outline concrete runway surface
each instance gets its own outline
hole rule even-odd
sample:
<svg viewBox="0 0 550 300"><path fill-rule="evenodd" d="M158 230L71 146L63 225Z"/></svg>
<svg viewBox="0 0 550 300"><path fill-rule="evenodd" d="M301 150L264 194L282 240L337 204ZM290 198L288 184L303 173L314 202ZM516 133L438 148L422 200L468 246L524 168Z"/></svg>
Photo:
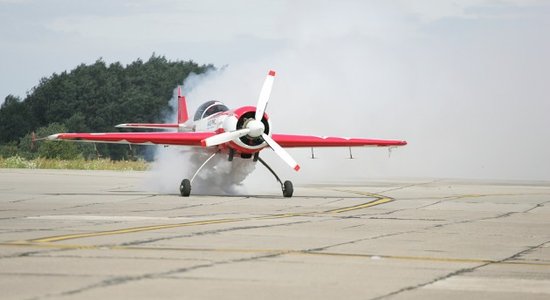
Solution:
<svg viewBox="0 0 550 300"><path fill-rule="evenodd" d="M1 169L0 177L0 299L336 299L550 299L550 183L437 180L373 180L363 184L347 184L295 186L295 197L285 200L275 187L270 195L254 196L193 196L185 199L175 195L158 195L144 192L140 187L147 174L140 172L33 170Z"/></svg>

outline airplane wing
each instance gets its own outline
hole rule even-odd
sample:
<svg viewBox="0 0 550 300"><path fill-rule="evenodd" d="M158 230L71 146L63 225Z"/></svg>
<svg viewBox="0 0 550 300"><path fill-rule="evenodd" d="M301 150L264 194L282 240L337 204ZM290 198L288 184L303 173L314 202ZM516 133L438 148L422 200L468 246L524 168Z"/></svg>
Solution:
<svg viewBox="0 0 550 300"><path fill-rule="evenodd" d="M382 147L392 147L403 146L407 144L407 141L395 140L369 139L361 138L325 137L302 135L278 134L273 134L272 139L277 142L280 146L285 148L296 147L357 147L361 146Z"/></svg>
<svg viewBox="0 0 550 300"><path fill-rule="evenodd" d="M84 142L93 142L110 143L123 144L174 145L197 146L201 146L201 141L216 134L215 132L125 132L113 132L109 133L59 133L48 136L47 140L62 140Z"/></svg>

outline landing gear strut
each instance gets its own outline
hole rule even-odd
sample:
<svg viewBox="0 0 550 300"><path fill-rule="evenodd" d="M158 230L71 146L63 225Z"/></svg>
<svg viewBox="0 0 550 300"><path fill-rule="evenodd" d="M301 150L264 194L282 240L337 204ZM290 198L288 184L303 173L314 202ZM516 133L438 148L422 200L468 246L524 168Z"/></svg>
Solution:
<svg viewBox="0 0 550 300"><path fill-rule="evenodd" d="M182 197L187 197L190 195L191 189L191 185L197 175L201 170L215 155L219 153L220 152L215 152L199 167L192 177L191 180L187 179L183 179L180 185L180 193Z"/></svg>
<svg viewBox="0 0 550 300"><path fill-rule="evenodd" d="M256 158L272 173L279 183L280 183L283 194L283 196L287 198L292 197L293 193L293 186L292 182L287 180L283 183L276 173L273 170L262 158L258 157Z"/></svg>

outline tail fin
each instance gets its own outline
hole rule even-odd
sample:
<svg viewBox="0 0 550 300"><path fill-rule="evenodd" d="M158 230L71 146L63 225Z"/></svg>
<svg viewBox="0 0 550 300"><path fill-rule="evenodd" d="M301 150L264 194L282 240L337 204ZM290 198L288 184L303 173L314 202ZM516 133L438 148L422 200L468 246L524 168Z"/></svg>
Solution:
<svg viewBox="0 0 550 300"><path fill-rule="evenodd" d="M181 87L178 87L178 124L180 124L184 123L189 119L188 114L187 106L185 96L183 96L181 91Z"/></svg>

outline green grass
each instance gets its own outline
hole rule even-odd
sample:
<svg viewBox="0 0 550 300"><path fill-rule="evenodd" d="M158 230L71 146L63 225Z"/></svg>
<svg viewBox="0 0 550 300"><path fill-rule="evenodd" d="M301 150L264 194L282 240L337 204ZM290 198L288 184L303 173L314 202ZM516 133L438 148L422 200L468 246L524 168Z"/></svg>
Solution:
<svg viewBox="0 0 550 300"><path fill-rule="evenodd" d="M50 159L40 158L28 160L18 156L11 157L5 158L0 157L0 168L14 168L37 169L66 169L89 170L108 170L131 171L143 171L149 169L149 164L145 161L141 160L135 161L114 161L106 159L87 160L83 159L66 160L56 159Z"/></svg>

